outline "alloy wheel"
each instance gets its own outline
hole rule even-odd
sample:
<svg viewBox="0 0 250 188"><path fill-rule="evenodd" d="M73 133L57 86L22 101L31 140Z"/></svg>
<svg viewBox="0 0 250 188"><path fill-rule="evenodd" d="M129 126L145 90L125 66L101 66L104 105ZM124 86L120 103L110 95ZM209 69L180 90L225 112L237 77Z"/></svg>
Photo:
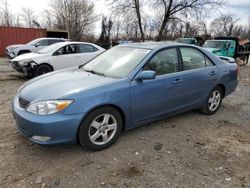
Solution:
<svg viewBox="0 0 250 188"><path fill-rule="evenodd" d="M103 145L109 142L114 136L117 130L117 122L114 116L110 114L106 113L104 114L102 114L97 117L91 122L88 133L89 138L92 143L98 145Z"/></svg>
<svg viewBox="0 0 250 188"><path fill-rule="evenodd" d="M219 107L221 100L221 95L220 91L216 90L215 90L210 94L208 102L208 106L210 111L214 111L217 110L218 106Z"/></svg>

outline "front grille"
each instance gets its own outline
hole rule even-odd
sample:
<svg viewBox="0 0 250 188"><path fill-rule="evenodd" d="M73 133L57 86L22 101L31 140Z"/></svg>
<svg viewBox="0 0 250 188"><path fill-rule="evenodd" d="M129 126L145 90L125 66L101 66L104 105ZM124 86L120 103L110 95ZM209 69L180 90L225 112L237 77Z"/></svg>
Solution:
<svg viewBox="0 0 250 188"><path fill-rule="evenodd" d="M30 103L31 102L21 97L19 97L19 104L21 108L26 108Z"/></svg>

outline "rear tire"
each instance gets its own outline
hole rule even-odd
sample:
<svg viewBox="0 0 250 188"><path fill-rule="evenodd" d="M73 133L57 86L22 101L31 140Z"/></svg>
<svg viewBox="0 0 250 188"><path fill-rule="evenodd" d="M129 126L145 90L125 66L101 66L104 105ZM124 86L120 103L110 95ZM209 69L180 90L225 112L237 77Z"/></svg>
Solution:
<svg viewBox="0 0 250 188"><path fill-rule="evenodd" d="M223 97L223 95L222 88L218 86L216 86L210 93L203 105L201 109L200 110L203 114L210 115L211 115L217 112L221 104Z"/></svg>
<svg viewBox="0 0 250 188"><path fill-rule="evenodd" d="M111 146L118 138L122 130L122 125L123 123L121 114L114 108L112 107L106 106L108 107L101 107L94 110L88 114L82 122L79 129L78 134L78 138L79 142L83 148L88 149L86 150L99 151L105 149Z"/></svg>
<svg viewBox="0 0 250 188"><path fill-rule="evenodd" d="M53 70L50 66L45 64L42 64L40 65L35 69L34 74L36 76L40 76L40 75L48 73L53 71Z"/></svg>

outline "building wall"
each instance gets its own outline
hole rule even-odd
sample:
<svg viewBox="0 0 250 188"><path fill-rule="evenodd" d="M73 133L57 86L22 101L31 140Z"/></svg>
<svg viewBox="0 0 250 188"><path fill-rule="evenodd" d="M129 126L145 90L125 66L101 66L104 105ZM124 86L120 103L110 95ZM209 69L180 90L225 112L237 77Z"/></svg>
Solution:
<svg viewBox="0 0 250 188"><path fill-rule="evenodd" d="M0 56L5 56L5 49L8 45L17 44L24 44L29 42L34 39L42 37L46 37L47 34L45 29L26 28L16 27L10 27L0 26Z"/></svg>

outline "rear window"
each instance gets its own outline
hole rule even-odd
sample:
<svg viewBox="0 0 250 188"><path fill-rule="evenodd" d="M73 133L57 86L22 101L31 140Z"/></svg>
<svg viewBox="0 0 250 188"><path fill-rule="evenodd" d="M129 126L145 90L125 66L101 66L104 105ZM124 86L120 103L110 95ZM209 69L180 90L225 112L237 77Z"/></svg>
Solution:
<svg viewBox="0 0 250 188"><path fill-rule="evenodd" d="M91 45L85 44L79 44L79 53L85 53L94 52L98 50L97 48Z"/></svg>
<svg viewBox="0 0 250 188"><path fill-rule="evenodd" d="M191 48L190 48L184 47L186 48L180 48L181 53L183 62L183 68L184 70L188 70L202 68L206 66L206 63L204 55L195 49Z"/></svg>

